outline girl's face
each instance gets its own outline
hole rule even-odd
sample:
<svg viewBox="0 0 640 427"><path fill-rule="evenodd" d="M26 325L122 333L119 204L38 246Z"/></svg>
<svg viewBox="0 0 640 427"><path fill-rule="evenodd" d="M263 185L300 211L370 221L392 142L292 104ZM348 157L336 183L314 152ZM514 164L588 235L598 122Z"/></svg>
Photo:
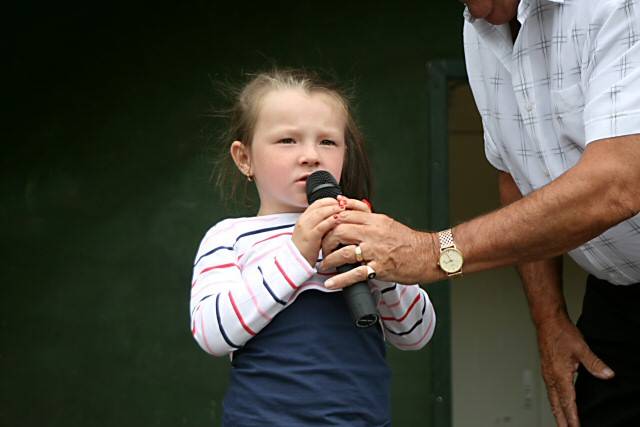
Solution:
<svg viewBox="0 0 640 427"><path fill-rule="evenodd" d="M344 160L346 148L344 136L346 125L345 112L336 99L323 92L307 93L300 89L284 89L270 91L262 99L251 145L248 147L236 140L231 147L231 153L241 171L247 175L252 175L257 187L260 199L260 207L258 215L263 215L288 212L301 212L307 207L306 180L311 173L317 170L325 170L331 173L339 183Z"/></svg>

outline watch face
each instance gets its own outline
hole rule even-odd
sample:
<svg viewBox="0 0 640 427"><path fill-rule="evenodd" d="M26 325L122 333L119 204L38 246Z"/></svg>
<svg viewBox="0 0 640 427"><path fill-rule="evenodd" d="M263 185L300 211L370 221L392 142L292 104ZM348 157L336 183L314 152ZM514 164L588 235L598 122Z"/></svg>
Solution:
<svg viewBox="0 0 640 427"><path fill-rule="evenodd" d="M441 267L445 272L450 273L454 273L460 271L462 267L463 262L463 258L461 252L454 248L447 248L440 254L439 263Z"/></svg>

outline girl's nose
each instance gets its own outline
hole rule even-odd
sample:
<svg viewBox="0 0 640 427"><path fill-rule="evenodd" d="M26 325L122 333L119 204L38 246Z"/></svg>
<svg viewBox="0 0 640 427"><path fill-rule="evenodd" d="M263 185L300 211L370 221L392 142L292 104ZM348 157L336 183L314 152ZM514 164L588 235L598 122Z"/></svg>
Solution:
<svg viewBox="0 0 640 427"><path fill-rule="evenodd" d="M319 164L319 158L318 151L315 144L309 144L305 146L305 147L300 157L300 163L304 165L310 165L315 166Z"/></svg>

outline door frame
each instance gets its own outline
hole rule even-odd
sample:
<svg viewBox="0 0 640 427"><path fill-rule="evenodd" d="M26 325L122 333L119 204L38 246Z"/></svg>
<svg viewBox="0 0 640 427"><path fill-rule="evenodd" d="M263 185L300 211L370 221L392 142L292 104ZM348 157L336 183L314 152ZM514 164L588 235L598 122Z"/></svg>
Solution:
<svg viewBox="0 0 640 427"><path fill-rule="evenodd" d="M427 62L428 111L428 138L426 158L428 159L428 192L427 196L428 226L430 230L442 230L450 227L449 208L449 143L448 114L449 83L453 81L467 81L464 59L450 59L448 60L436 60ZM432 380L430 401L432 408L432 419L430 425L434 427L452 427L452 415L451 330L451 312L449 280L426 286L437 312L437 330L431 341L432 351L431 364Z"/></svg>

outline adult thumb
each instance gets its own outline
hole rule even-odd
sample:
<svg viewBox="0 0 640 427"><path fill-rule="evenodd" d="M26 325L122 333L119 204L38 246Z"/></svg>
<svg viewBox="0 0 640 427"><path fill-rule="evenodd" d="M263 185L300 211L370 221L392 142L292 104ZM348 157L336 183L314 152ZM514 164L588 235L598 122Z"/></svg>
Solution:
<svg viewBox="0 0 640 427"><path fill-rule="evenodd" d="M587 347L584 352L580 360L583 366L594 376L600 379L606 380L611 378L615 375L614 371L610 368Z"/></svg>

